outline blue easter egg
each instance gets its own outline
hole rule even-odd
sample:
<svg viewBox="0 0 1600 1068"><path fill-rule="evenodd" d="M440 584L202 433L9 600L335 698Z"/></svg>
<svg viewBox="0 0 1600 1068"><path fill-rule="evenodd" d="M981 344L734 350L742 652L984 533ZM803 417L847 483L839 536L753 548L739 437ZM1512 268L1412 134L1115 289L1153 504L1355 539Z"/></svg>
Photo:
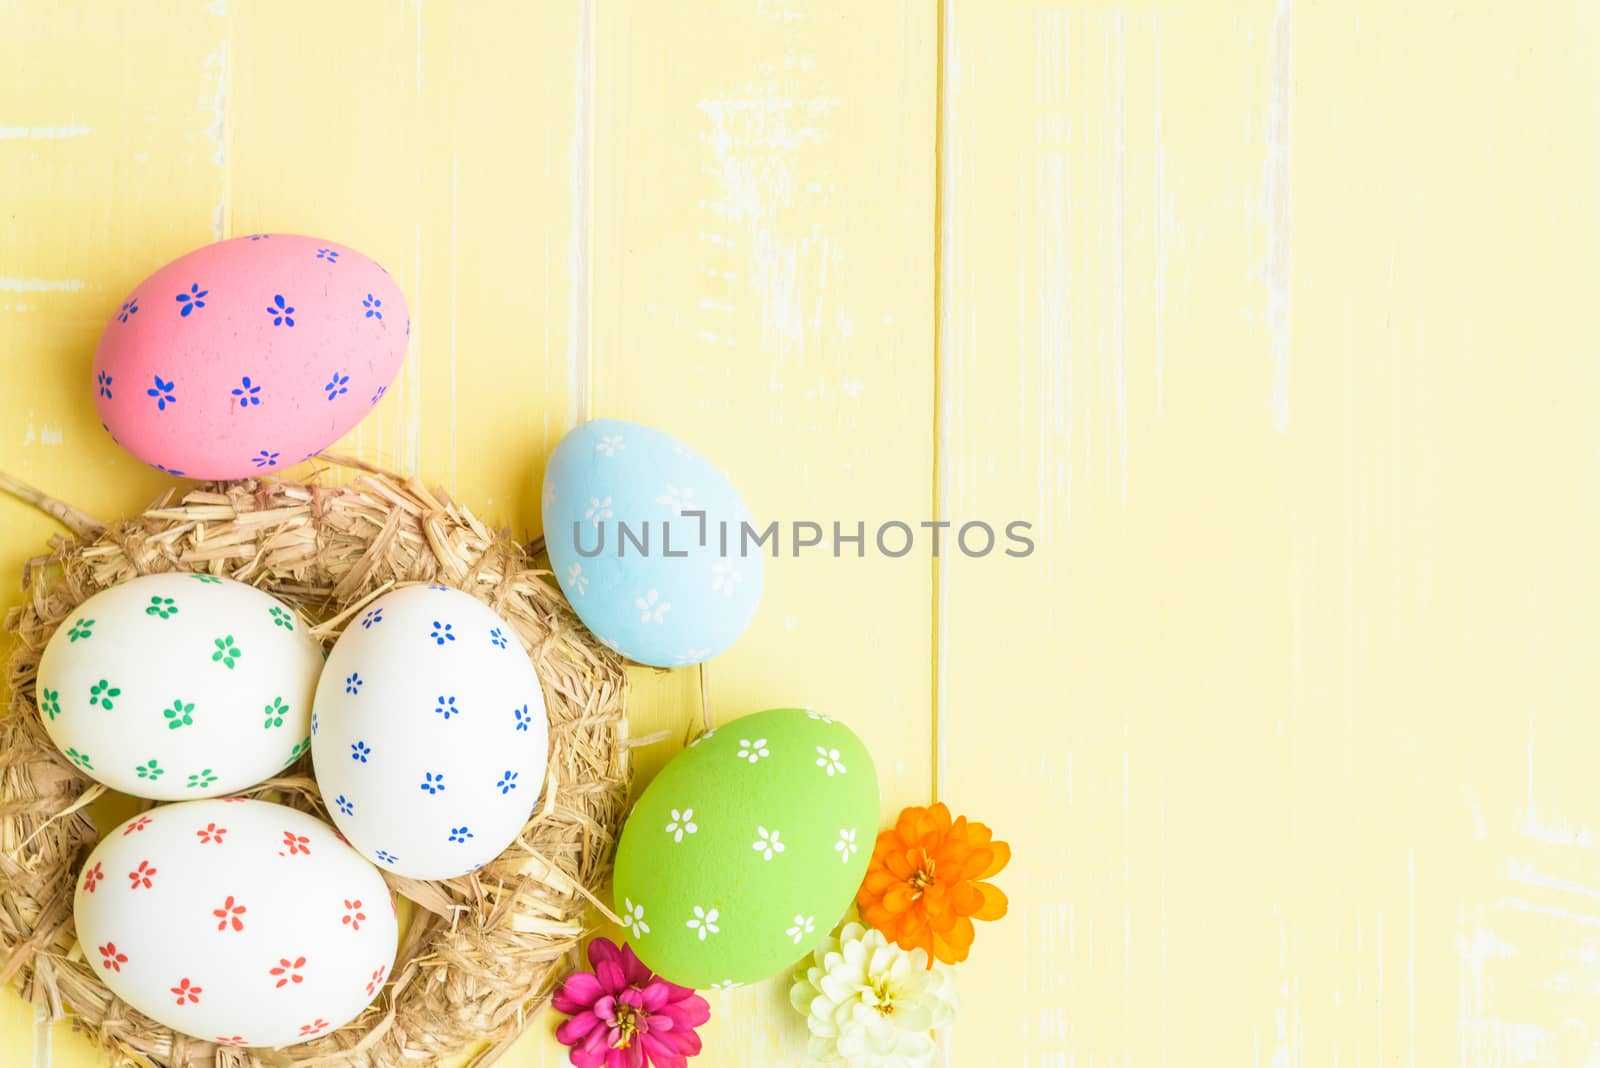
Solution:
<svg viewBox="0 0 1600 1068"><path fill-rule="evenodd" d="M595 420L573 429L559 443L546 469L542 499L546 542L552 566L566 596L586 626L608 646L639 663L663 668L701 663L727 649L746 629L758 608L763 582L763 548L748 509L727 478L705 458L668 434L640 424L618 420Z"/></svg>

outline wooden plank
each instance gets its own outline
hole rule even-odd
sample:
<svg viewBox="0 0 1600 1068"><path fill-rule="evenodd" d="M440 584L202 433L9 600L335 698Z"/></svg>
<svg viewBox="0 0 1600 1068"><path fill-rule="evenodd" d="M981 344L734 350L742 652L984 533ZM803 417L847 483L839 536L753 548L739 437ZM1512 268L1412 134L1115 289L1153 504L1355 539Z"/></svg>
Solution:
<svg viewBox="0 0 1600 1068"><path fill-rule="evenodd" d="M1585 645L1599 578L1592 405L1600 375L1577 287L1596 270L1594 13L1572 7L1469 12L1437 5L1255 3L1219 11L1175 2L1114 8L951 1L945 12L940 363L940 492L948 518L1033 517L1040 550L1026 561L947 559L940 578L940 794L1013 840L1012 917L983 934L962 981L965 1004L950 1063L1081 1064L1583 1064L1600 1056L1594 964L1600 871L1587 746L1598 683Z"/></svg>
<svg viewBox="0 0 1600 1068"><path fill-rule="evenodd" d="M594 413L649 422L679 435L727 469L759 520L845 522L926 518L932 480L932 273L935 23L928 3L728 3L687 8L639 2L599 6L596 41ZM931 786L931 570L926 561L812 554L769 561L761 614L742 641L707 667L713 721L777 705L811 704L851 723L878 756L884 814L927 797ZM703 1065L790 1064L804 1060L804 1025L786 1004L786 981L713 996ZM674 685L665 691L635 690L632 719L636 729L672 728L676 738L647 756L662 761L698 714L695 688Z"/></svg>

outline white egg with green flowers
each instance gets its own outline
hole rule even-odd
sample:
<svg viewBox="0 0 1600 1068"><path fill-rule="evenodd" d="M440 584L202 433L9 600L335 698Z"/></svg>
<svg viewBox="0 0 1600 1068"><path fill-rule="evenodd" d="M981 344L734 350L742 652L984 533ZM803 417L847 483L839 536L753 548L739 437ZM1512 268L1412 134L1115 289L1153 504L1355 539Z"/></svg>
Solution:
<svg viewBox="0 0 1600 1068"><path fill-rule="evenodd" d="M66 614L50 639L40 661L35 694L40 716L52 741L79 769L114 790L154 800L203 799L259 784L307 750L311 704L322 663L321 651L294 610L273 596L240 582L202 573L171 572L137 577L96 593Z"/></svg>

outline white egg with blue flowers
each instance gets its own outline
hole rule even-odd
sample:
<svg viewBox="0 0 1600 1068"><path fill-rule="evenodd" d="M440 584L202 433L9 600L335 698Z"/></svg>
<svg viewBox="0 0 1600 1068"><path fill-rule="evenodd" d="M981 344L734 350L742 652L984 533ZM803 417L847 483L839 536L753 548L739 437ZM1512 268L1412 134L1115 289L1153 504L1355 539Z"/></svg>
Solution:
<svg viewBox="0 0 1600 1068"><path fill-rule="evenodd" d="M542 499L546 545L557 580L581 620L605 644L636 662L663 668L705 662L730 647L749 626L759 606L764 576L762 546L746 505L727 477L703 456L667 433L633 422L603 418L578 426L560 441L546 469Z"/></svg>
<svg viewBox="0 0 1600 1068"><path fill-rule="evenodd" d="M384 869L415 879L447 879L467 873L492 860L519 836L540 794L546 772L548 723L541 686L532 662L510 624L477 598L448 586L409 586L382 595L353 618L331 651L318 685L312 717L312 750L316 776L330 816L355 848Z"/></svg>

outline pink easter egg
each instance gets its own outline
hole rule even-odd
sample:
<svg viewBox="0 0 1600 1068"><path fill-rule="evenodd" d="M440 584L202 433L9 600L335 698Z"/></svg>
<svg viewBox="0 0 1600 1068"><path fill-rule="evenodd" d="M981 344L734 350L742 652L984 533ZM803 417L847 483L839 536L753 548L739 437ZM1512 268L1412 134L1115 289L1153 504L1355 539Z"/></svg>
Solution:
<svg viewBox="0 0 1600 1068"><path fill-rule="evenodd" d="M356 425L384 394L403 361L411 326L403 294L384 268L355 250L328 240L288 234L259 234L207 245L172 261L141 282L113 316L102 335L94 361L94 386L100 419L116 441L141 460L171 474L201 479L236 479L293 465L324 449Z"/></svg>

